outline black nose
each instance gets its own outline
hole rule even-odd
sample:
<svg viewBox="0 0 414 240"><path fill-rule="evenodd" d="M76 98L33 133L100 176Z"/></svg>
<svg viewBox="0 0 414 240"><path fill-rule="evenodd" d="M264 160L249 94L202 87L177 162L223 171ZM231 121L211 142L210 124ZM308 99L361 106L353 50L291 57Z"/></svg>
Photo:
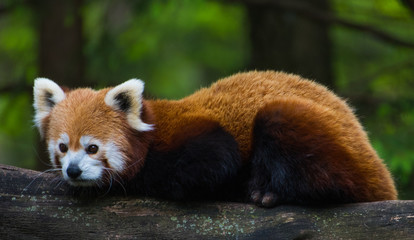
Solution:
<svg viewBox="0 0 414 240"><path fill-rule="evenodd" d="M67 169L67 174L70 178L75 179L81 175L82 173L82 172L78 165L74 164L70 164Z"/></svg>

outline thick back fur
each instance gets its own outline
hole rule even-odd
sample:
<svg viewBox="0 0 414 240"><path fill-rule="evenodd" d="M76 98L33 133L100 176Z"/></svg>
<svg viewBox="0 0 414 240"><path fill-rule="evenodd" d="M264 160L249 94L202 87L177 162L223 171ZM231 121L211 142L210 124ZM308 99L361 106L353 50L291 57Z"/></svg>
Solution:
<svg viewBox="0 0 414 240"><path fill-rule="evenodd" d="M200 118L205 118L215 120L227 131L234 136L239 145L243 163L247 164L251 159L253 143L253 134L254 122L258 114L266 115L274 105L281 105L292 123L305 131L308 136L314 134L315 136L309 139L314 146L326 147L323 153L329 156L329 165L342 173L353 172L346 181L350 180L355 187L353 196L360 195L357 201L370 201L392 199L396 199L397 195L392 177L384 164L370 144L366 134L350 107L340 98L323 86L295 75L272 71L262 72L252 72L236 74L230 77L218 81L208 88L203 88L192 95L177 101L156 100L149 103L156 119L157 138L166 145L170 145L180 138L186 138L187 133L179 131L186 126ZM329 148L326 138L318 138L313 128L315 124L325 126L323 130L329 131L330 140L341 146L340 154L337 148ZM285 136L285 141L292 141L289 136ZM299 108L304 103L308 108ZM341 154L347 156L342 159ZM307 124L310 120L313 124Z"/></svg>
<svg viewBox="0 0 414 240"><path fill-rule="evenodd" d="M252 145L253 122L260 109L276 100L291 99L302 99L311 101L316 105L332 110L344 124L340 128L346 131L347 135L357 137L359 143L355 144L354 138L345 140L344 145L351 144L357 153L368 153L376 155L374 151L370 146L366 135L352 111L345 102L326 88L316 83L303 79L299 76L280 72L266 71L268 72L252 72L236 74L230 77L220 80L208 88L202 89L190 96L178 101L168 101L164 100L148 101L156 117L157 127L162 133L159 137L167 143L171 143L178 130L188 122L201 117L215 120L235 137L242 152L244 161L248 159ZM337 119L320 119L328 124L336 123ZM182 117L188 120L183 122Z"/></svg>

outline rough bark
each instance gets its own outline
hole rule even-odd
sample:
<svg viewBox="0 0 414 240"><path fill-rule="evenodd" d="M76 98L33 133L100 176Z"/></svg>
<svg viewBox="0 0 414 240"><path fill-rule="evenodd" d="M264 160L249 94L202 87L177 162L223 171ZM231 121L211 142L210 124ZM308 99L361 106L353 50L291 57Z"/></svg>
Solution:
<svg viewBox="0 0 414 240"><path fill-rule="evenodd" d="M392 201L320 207L281 206L270 209L259 208L251 204L216 202L196 202L184 203L137 197L103 196L91 199L74 198L66 185L59 185L55 175L0 165L0 235L4 239L114 239L141 239L146 238L169 239L219 239L223 238L240 239L266 239L270 238L283 239L411 239L414 234L414 201Z"/></svg>

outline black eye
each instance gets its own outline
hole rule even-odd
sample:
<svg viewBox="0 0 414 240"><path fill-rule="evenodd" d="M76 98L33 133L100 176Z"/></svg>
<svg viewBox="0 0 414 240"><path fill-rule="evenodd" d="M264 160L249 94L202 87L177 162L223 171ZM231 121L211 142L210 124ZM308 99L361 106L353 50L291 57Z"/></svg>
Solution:
<svg viewBox="0 0 414 240"><path fill-rule="evenodd" d="M90 145L86 148L86 152L89 154L96 154L98 151L99 147L96 145Z"/></svg>
<svg viewBox="0 0 414 240"><path fill-rule="evenodd" d="M66 144L60 143L59 145L59 149L62 153L66 153L68 150L68 148Z"/></svg>

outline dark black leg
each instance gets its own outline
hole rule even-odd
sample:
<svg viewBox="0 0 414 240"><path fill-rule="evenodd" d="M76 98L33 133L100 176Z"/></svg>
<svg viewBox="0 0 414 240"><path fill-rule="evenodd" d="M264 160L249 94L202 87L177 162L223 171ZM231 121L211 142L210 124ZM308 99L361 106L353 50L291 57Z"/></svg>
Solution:
<svg viewBox="0 0 414 240"><path fill-rule="evenodd" d="M226 189L231 190L237 188L237 186L231 186L239 173L241 161L240 155L237 143L234 138L220 127L218 127L204 131L199 135L189 138L182 144L172 149L165 151L157 150L154 148L150 150L145 165L140 174L141 182L141 186L146 194L153 196L158 196L173 199L222 199L223 194L230 193Z"/></svg>
<svg viewBox="0 0 414 240"><path fill-rule="evenodd" d="M252 201L261 206L270 207L282 203L286 200L286 192L289 188L292 181L290 179L294 173L288 163L292 159L289 159L290 156L282 153L282 149L276 142L275 136L270 133L268 127L276 127L274 126L268 126L269 122L265 122L265 119L257 119L254 128L254 141L253 154L251 159L252 165L252 177L249 185Z"/></svg>

